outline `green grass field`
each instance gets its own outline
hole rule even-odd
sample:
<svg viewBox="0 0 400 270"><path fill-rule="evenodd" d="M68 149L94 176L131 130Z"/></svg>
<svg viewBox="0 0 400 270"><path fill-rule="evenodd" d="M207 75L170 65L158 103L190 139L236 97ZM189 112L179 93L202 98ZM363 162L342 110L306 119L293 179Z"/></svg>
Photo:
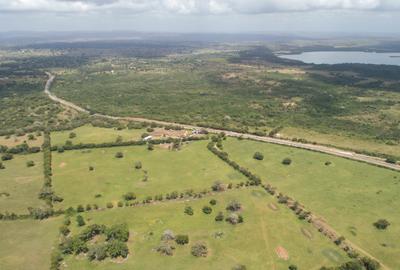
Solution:
<svg viewBox="0 0 400 270"><path fill-rule="evenodd" d="M0 222L0 230L1 234L0 241L0 269L5 270L23 270L27 269L32 270L38 270L49 269L50 265L50 256L52 248L56 242L60 220L59 218L52 218L52 219L41 221L26 220L16 221L4 221Z"/></svg>
<svg viewBox="0 0 400 270"><path fill-rule="evenodd" d="M400 251L400 216L396 212L400 207L400 203L398 199L400 187L400 173L381 168L332 156L304 150L245 140L229 139L224 143L224 151L228 152L231 159L248 168L253 172L261 176L263 180L277 187L279 191L296 199L313 212L325 218L329 224L346 237L393 269L398 269L400 265L400 259L398 255ZM387 219L391 224L387 230L379 231L373 226L374 222L382 218ZM253 160L253 154L257 151L264 153L264 161ZM288 167L280 163L287 157L291 158L293 162ZM329 166L324 163L328 161L332 162Z"/></svg>
<svg viewBox="0 0 400 270"><path fill-rule="evenodd" d="M0 193L8 193L9 195L0 195L0 213L9 212L14 212L18 214L27 213L27 207L38 207L44 204L41 200L38 199L38 194L43 184L43 170L42 153L36 153L38 154L19 155L15 155L12 160L2 162L6 169L0 169ZM26 161L34 161L35 165L36 166L27 168Z"/></svg>
<svg viewBox="0 0 400 270"><path fill-rule="evenodd" d="M142 207L114 209L106 212L102 211L92 212L83 214L88 224L104 224L108 226L121 223L127 223L129 227L131 236L128 242L130 253L128 259L121 264L113 262L108 259L102 262L89 262L86 258L70 256L66 259L67 269L75 270L82 269L119 269L229 269L238 264L246 265L248 269L261 269L280 270L286 269L291 264L295 264L301 269L318 269L322 265L335 265L348 259L344 253L320 234L308 223L297 219L286 207L279 206L277 211L271 210L267 205L276 200L260 189L244 189L231 191L194 201L161 203ZM161 243L160 238L163 232L168 229L172 230L175 234L189 234L189 244L184 246L177 246L174 255L170 257L158 254L153 249ZM226 222L216 222L214 218L219 210L226 214L225 206L234 198L242 204L242 214L244 218L244 223L236 225L231 225ZM206 242L210 254L205 258L196 258L190 254L190 246L199 241ZM213 207L213 212L209 215L204 214L201 210L204 205L208 205L210 198L216 198L217 204ZM289 260L280 259L275 252L277 247L282 247L288 252ZM183 211L185 206L191 206L194 210L194 216L185 215ZM222 238L214 238L215 232L223 232ZM302 233L302 229L310 232L311 238L307 237ZM74 222L72 226L73 233L79 231Z"/></svg>
<svg viewBox="0 0 400 270"><path fill-rule="evenodd" d="M122 195L130 191L135 193L139 199L143 199L147 196L169 193L175 191L182 192L188 189L199 191L210 187L215 181L219 180L225 183L236 183L247 180L243 176L226 165L206 149L207 141L201 141L184 145L181 151L171 151L158 146L151 152L144 146L119 147L99 149L68 151L61 153L53 152L53 183L56 194L64 198L64 201L56 206L65 208L71 206L75 207L79 204L95 203L102 207L108 202L117 202L122 200ZM135 164L139 160L142 164L142 170L135 169ZM124 157L119 159L114 156L118 152L123 152ZM144 183L145 171L147 171L148 180ZM89 166L94 166L94 171L89 171ZM102 194L100 198L95 198L95 194Z"/></svg>
<svg viewBox="0 0 400 270"><path fill-rule="evenodd" d="M115 142L118 137L121 136L123 141L127 141L136 140L140 139L142 134L147 131L144 129L126 129L120 130L108 128L94 127L90 125L86 125L80 127L73 130L64 131L60 131L51 133L52 145L64 145L67 140L70 140L73 144L86 143L98 143ZM71 132L76 134L76 138L68 138Z"/></svg>

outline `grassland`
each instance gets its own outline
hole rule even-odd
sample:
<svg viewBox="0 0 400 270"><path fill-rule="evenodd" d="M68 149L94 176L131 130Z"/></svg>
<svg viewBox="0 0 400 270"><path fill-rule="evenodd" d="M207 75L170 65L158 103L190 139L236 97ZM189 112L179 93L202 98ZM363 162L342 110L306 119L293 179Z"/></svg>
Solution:
<svg viewBox="0 0 400 270"><path fill-rule="evenodd" d="M53 184L56 194L64 198L63 202L57 205L65 208L71 206L75 207L79 204L95 203L103 207L108 202L117 202L121 200L123 195L128 192L134 192L141 200L150 195L166 194L174 191L183 192L188 189L199 191L210 187L217 180L227 183L231 182L238 183L246 180L243 176L232 169L210 153L206 148L206 141L185 144L180 151L170 151L160 146L151 151L144 146L120 147L88 150L82 151L69 151L53 154ZM142 169L135 169L135 162L142 162ZM118 152L123 152L124 158L118 158L114 156ZM144 183L145 174L146 170L148 179ZM93 166L94 170L90 171L88 166ZM95 198L95 194L101 194L101 197Z"/></svg>
<svg viewBox="0 0 400 270"><path fill-rule="evenodd" d="M121 264L115 263L109 260L102 262L90 262L84 258L67 257L66 262L68 269L173 269L229 269L238 264L246 265L248 269L265 269L276 270L287 269L288 265L295 264L301 269L317 269L323 265L335 265L347 259L344 254L306 222L300 221L285 207L280 207L278 211L271 210L267 205L275 200L264 191L257 189L246 189L232 191L195 201L163 203L135 208L124 208L107 211L85 213L84 217L90 225L95 223L109 225L124 223L128 224L131 236L128 245L130 252L128 259ZM173 256L163 256L153 250L159 245L162 233L169 228L176 234L189 234L189 244L184 246L177 246ZM225 206L233 199L239 200L243 207L244 224L231 225L226 222L217 222L213 219L219 210L226 213ZM198 241L204 242L208 245L209 255L205 258L196 258L190 254L190 246ZM204 205L208 205L210 198L216 198L217 204L213 208L212 214L206 215L201 210ZM275 249L282 246L289 253L289 261L278 258ZM191 206L194 210L194 216L188 216L183 213L185 206ZM309 231L312 236L308 238L302 233L302 229ZM71 231L75 233L80 230L74 223ZM219 238L214 237L215 232L222 232L223 236Z"/></svg>
<svg viewBox="0 0 400 270"><path fill-rule="evenodd" d="M11 213L14 212L18 214L27 213L27 207L38 207L43 205L42 201L38 199L38 194L43 184L43 167L42 156L41 152L36 154L20 155L15 155L12 160L3 162L5 169L0 170L0 192L4 192L9 194L9 196L5 195L0 195L0 213L3 213L7 211ZM27 167L27 161L34 161L35 166L31 167Z"/></svg>
<svg viewBox="0 0 400 270"><path fill-rule="evenodd" d="M139 140L144 132L146 132L145 129L123 129L121 130L108 128L94 127L90 125L85 125L75 129L66 131L62 131L52 132L51 135L52 145L64 145L67 140L71 141L73 144L86 143L97 143L116 142L117 138L121 137L123 142L124 141ZM71 138L69 136L71 132L75 133L77 137Z"/></svg>
<svg viewBox="0 0 400 270"><path fill-rule="evenodd" d="M5 270L14 270L25 269L38 270L49 269L50 265L50 257L51 251L55 243L58 232L58 226L60 222L60 218L54 219L42 221L25 220L13 221L4 221L0 222L0 229L1 233L0 242L0 269Z"/></svg>
<svg viewBox="0 0 400 270"><path fill-rule="evenodd" d="M360 139L355 136L353 137L349 136L347 137L333 134L318 132L301 128L287 127L280 131L279 133L282 137L291 139L296 138L306 139L307 141L314 142L319 143L317 144L333 145L340 148L346 149L350 149L362 152L366 150L371 153L384 153L391 156L400 157L400 145L398 144L382 143L375 140L367 139Z"/></svg>
<svg viewBox="0 0 400 270"><path fill-rule="evenodd" d="M224 144L224 151L228 152L231 159L248 168L253 172L261 176L263 180L277 187L279 191L294 198L305 205L313 212L325 218L329 224L343 235L376 257L393 269L400 268L400 258L396 255L400 250L399 242L400 228L400 217L397 213L400 203L397 198L399 194L400 173L365 164L314 152L252 141L241 141L234 139L228 139ZM379 231L373 226L374 222L381 218L389 220L391 224L387 230ZM257 151L264 153L264 161L253 160L253 154ZM281 164L282 160L287 157L292 160L292 164L288 166ZM329 161L331 165L324 165Z"/></svg>

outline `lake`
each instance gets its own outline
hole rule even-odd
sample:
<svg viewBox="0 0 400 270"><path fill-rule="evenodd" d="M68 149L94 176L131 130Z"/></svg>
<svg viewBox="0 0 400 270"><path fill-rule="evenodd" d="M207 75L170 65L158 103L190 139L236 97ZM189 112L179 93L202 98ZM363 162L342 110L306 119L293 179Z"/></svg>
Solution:
<svg viewBox="0 0 400 270"><path fill-rule="evenodd" d="M369 52L329 51L317 51L313 52L304 52L300 54L284 55L277 55L280 57L288 59L297 60L307 63L320 64L334 64L351 63L374 64L381 65L379 64L391 65L395 65L400 66L400 53L379 53Z"/></svg>

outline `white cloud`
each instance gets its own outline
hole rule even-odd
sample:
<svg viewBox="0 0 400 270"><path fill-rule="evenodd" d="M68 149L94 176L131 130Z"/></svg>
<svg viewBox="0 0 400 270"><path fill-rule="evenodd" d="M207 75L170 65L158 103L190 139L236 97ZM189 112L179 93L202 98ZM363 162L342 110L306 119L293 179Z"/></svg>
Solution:
<svg viewBox="0 0 400 270"><path fill-rule="evenodd" d="M176 14L219 14L223 13L254 14L281 12L291 12L321 10L363 10L380 11L387 10L391 11L396 10L400 10L400 0L0 0L0 12L38 11L55 12L77 12L104 11L123 10L135 13L140 13L153 11L158 12L164 12Z"/></svg>

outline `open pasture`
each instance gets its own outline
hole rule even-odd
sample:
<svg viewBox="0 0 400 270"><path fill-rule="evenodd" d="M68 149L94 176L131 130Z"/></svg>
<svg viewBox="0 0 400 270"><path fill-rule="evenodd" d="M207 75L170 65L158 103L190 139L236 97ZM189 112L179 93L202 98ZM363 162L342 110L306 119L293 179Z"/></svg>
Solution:
<svg viewBox="0 0 400 270"><path fill-rule="evenodd" d="M50 256L53 246L55 245L58 232L58 227L60 223L60 218L52 218L52 219L41 221L28 220L6 221L0 222L0 230L1 234L0 241L0 269L5 270L24 270L22 269L38 270L49 269L50 265Z"/></svg>
<svg viewBox="0 0 400 270"><path fill-rule="evenodd" d="M139 140L144 132L146 132L145 129L126 129L118 130L115 128L108 128L96 127L89 125L85 125L75 129L66 131L59 131L51 133L52 145L56 145L58 146L65 145L66 141L70 141L74 144L84 143L101 143L114 142L120 137L122 141L126 141ZM71 136L71 133L76 134Z"/></svg>
<svg viewBox="0 0 400 270"><path fill-rule="evenodd" d="M0 213L4 213L8 210L9 214L13 212L19 214L27 213L27 207L39 207L44 204L38 197L39 192L43 184L43 170L42 153L36 153L38 154L16 155L15 154L13 159L8 161L1 161L6 169L0 169ZM28 161L33 161L35 165L31 167L26 166Z"/></svg>
<svg viewBox="0 0 400 270"><path fill-rule="evenodd" d="M244 265L249 269L265 269L276 270L287 269L290 264L295 264L301 269L318 269L322 266L332 266L348 260L345 254L320 234L307 222L298 220L286 207L279 206L275 211L267 206L276 200L261 189L244 189L230 191L197 200L181 202L169 202L133 208L122 208L105 211L95 211L82 214L88 226L92 224L103 224L108 226L124 223L128 224L130 235L128 242L128 246L130 254L126 260L116 262L109 259L99 262L91 262L81 255L77 257L73 255L65 257L66 269L76 270L81 269L105 269L109 270L118 269L229 269L240 264ZM161 255L154 249L162 243L160 239L165 230L170 230L175 234L185 234L189 236L189 243L182 246L170 241L176 248L171 256ZM242 206L240 212L244 219L243 223L232 225L225 221L215 222L215 216L221 211L226 217L229 212L224 208L233 200L237 200ZM207 257L198 258L191 255L191 246L199 241L205 243L208 249ZM70 227L73 235L81 230L74 221ZM202 212L202 208L207 205L212 207L212 213L207 215ZM191 216L184 214L184 208L188 206L192 207L194 214ZM213 207L209 203L212 198L218 202Z"/></svg>
<svg viewBox="0 0 400 270"><path fill-rule="evenodd" d="M72 206L91 204L97 204L101 207L105 207L106 203L111 202L115 205L119 201L123 201L122 196L128 192L134 192L138 199L145 199L145 197L169 193L174 191L183 192L188 189L199 191L210 187L216 181L221 181L225 183L237 183L246 181L245 177L231 168L208 151L206 147L207 141L185 143L179 151L172 151L163 146L155 146L153 151L148 150L146 146L115 147L98 149L66 151L62 153L53 152L53 184L55 193L64 198L64 201L56 206L65 208ZM120 159L115 156L119 151L124 156ZM140 169L135 168L138 162L142 163ZM93 170L88 169L91 165Z"/></svg>
<svg viewBox="0 0 400 270"><path fill-rule="evenodd" d="M400 173L366 164L315 152L247 140L228 139L224 144L224 151L228 152L231 159L248 168L254 173L259 175L264 181L271 184L284 194L294 198L307 207L311 211L322 217L341 234L374 256L393 269L398 269L400 265L400 259L398 255L400 251L400 216L397 212L400 206L398 198L400 191ZM387 219L391 225L385 230L378 230L372 224L379 219ZM257 160L252 157L256 151L261 152L264 156L264 160ZM289 157L293 162L289 165L283 165L282 160Z"/></svg>

